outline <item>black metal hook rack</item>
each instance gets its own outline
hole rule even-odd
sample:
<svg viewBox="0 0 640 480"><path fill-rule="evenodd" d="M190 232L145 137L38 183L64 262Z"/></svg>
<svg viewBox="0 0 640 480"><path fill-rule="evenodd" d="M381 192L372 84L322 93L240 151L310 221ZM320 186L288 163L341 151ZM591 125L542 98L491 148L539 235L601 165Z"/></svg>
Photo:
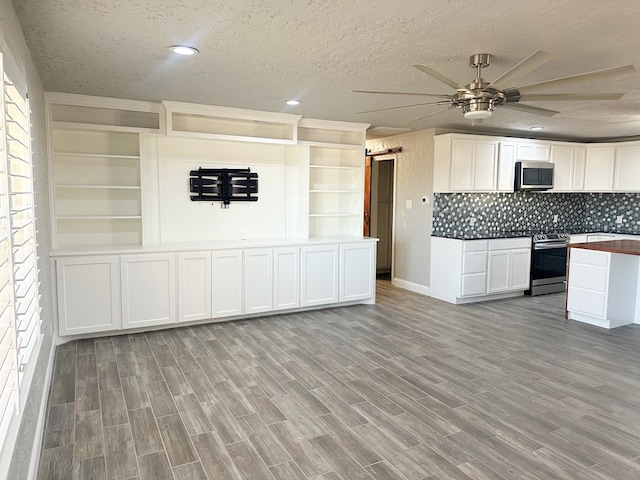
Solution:
<svg viewBox="0 0 640 480"><path fill-rule="evenodd" d="M258 200L258 173L251 172L249 168L243 169L206 169L200 168L197 170L191 170L189 180L191 196L190 197L191 201L222 201L221 208L228 208L231 201L239 201L254 202Z"/></svg>

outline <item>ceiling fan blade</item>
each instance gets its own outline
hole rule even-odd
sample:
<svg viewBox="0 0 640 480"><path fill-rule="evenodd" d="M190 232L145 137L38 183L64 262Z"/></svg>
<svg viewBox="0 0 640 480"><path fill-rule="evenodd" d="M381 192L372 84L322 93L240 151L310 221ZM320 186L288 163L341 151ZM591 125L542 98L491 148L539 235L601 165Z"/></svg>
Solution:
<svg viewBox="0 0 640 480"><path fill-rule="evenodd" d="M606 93L602 94L522 94L519 101L523 102L538 101L588 101L611 100L618 100L625 94L621 93Z"/></svg>
<svg viewBox="0 0 640 480"><path fill-rule="evenodd" d="M450 106L452 107L450 107L446 109L437 111L421 117L411 121L411 122L408 123L416 123L427 118L446 112L456 107Z"/></svg>
<svg viewBox="0 0 640 480"><path fill-rule="evenodd" d="M379 91L357 90L352 90L352 92L356 93L379 94L402 95L408 95L425 96L441 98L450 98L450 95L444 94L432 94L428 93L408 92L386 91Z"/></svg>
<svg viewBox="0 0 640 480"><path fill-rule="evenodd" d="M433 105L441 105L444 103L440 102L429 102L425 103L413 104L408 105L378 109L370 110L368 111L356 112L356 114L361 114L377 112L383 111L387 111L401 109L415 107Z"/></svg>
<svg viewBox="0 0 640 480"><path fill-rule="evenodd" d="M552 58L551 54L543 51L537 51L531 55L493 81L487 88L495 88L501 90L517 83L522 78L542 65L547 62Z"/></svg>
<svg viewBox="0 0 640 480"><path fill-rule="evenodd" d="M517 88L522 94L532 91L551 86L555 87L560 85L564 86L571 85L576 85L584 81L608 78L626 74L633 73L636 71L634 65L624 65L626 66L621 66L564 77L537 83Z"/></svg>
<svg viewBox="0 0 640 480"><path fill-rule="evenodd" d="M455 90L461 89L466 90L466 88L453 80L426 66L421 64L412 64L413 67L430 76L449 86Z"/></svg>
<svg viewBox="0 0 640 480"><path fill-rule="evenodd" d="M517 103L507 103L500 106L500 108L510 109L533 114L550 117L561 112L555 111L538 107Z"/></svg>

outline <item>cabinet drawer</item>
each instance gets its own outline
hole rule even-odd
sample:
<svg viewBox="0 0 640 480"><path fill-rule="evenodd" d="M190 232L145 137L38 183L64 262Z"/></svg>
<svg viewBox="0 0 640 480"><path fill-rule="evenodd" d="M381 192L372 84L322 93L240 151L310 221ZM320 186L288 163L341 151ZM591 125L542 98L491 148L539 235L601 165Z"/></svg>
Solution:
<svg viewBox="0 0 640 480"><path fill-rule="evenodd" d="M488 240L469 240L463 242L463 252L482 251L487 251Z"/></svg>
<svg viewBox="0 0 640 480"><path fill-rule="evenodd" d="M468 274L462 276L462 296L482 295L486 293L486 274L484 273Z"/></svg>
<svg viewBox="0 0 640 480"><path fill-rule="evenodd" d="M606 305L606 293L597 293L591 290L586 290L578 288L570 287L568 293L568 297L567 306L568 310L584 313L599 317L604 318Z"/></svg>
<svg viewBox="0 0 640 480"><path fill-rule="evenodd" d="M478 273L482 273L486 272L487 266L487 255L486 251L480 251L476 252L465 252L463 255L463 260L462 273L465 274Z"/></svg>
<svg viewBox="0 0 640 480"><path fill-rule="evenodd" d="M610 253L598 251L575 248L571 250L570 256L570 260L573 269L573 264L576 263L584 264L594 266L606 267L609 265Z"/></svg>
<svg viewBox="0 0 640 480"><path fill-rule="evenodd" d="M571 265L569 277L569 284L571 287L575 287L593 290L599 292L606 292L607 288L607 275L608 269L604 267L600 267L578 263Z"/></svg>
<svg viewBox="0 0 640 480"><path fill-rule="evenodd" d="M520 238L497 239L488 241L488 249L491 250L518 249L531 247L531 237L518 237Z"/></svg>

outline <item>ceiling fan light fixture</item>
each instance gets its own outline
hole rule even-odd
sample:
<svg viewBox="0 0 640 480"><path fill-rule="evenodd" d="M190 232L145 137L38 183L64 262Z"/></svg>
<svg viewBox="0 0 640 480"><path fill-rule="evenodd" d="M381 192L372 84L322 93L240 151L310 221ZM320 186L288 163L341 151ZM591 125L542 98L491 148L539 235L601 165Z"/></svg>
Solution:
<svg viewBox="0 0 640 480"><path fill-rule="evenodd" d="M463 105L463 109L464 117L468 119L475 120L490 118L492 114L494 107L493 101L489 99L483 98L478 99L472 99L467 103Z"/></svg>

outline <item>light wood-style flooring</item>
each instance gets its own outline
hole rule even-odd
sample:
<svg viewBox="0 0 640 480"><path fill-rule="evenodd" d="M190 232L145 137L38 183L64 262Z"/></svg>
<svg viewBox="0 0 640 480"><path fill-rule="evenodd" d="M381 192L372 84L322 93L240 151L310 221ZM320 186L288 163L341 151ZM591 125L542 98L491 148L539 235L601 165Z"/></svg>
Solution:
<svg viewBox="0 0 640 480"><path fill-rule="evenodd" d="M378 282L377 305L363 305L67 343L58 347L38 479L169 479L334 480L339 479L474 480L638 480L640 476L640 326L623 327L609 331L563 319L564 295L526 297L458 307L392 287L388 282Z"/></svg>

